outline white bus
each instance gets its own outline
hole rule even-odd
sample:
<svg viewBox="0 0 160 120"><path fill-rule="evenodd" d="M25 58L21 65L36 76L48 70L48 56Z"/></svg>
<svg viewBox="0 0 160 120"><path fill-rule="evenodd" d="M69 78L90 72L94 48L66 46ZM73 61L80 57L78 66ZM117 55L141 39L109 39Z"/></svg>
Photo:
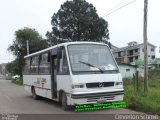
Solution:
<svg viewBox="0 0 160 120"><path fill-rule="evenodd" d="M106 44L94 42L66 42L68 43L63 43L40 51L29 55L25 56L25 63L23 77L25 90L31 92L34 99L36 99L40 96L54 100L60 102L62 105L62 107L65 111L69 106L78 105L89 104L109 102L116 101L122 101L124 96L123 81L116 62L109 48Z"/></svg>

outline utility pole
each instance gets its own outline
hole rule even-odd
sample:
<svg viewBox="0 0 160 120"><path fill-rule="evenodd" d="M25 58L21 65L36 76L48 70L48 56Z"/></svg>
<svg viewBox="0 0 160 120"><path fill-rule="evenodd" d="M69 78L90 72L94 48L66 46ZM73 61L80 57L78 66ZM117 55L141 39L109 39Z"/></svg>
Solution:
<svg viewBox="0 0 160 120"><path fill-rule="evenodd" d="M27 56L29 53L29 41L27 39L26 43L27 41Z"/></svg>
<svg viewBox="0 0 160 120"><path fill-rule="evenodd" d="M147 54L148 51L148 47L147 49L148 44L147 39L147 19L148 5L148 0L144 0L144 20L143 33L144 47L144 92L147 92L148 90L148 52Z"/></svg>

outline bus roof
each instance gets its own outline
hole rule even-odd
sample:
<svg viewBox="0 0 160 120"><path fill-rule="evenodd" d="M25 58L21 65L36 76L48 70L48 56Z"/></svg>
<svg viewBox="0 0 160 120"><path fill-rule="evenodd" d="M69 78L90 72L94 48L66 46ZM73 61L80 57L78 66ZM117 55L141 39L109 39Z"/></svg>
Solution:
<svg viewBox="0 0 160 120"><path fill-rule="evenodd" d="M96 42L86 42L82 41L84 42L80 41L76 41L78 42L67 42L59 44L56 45L42 50L36 52L25 56L23 57L26 58L39 54L46 52L53 49L57 47L70 45L73 44L97 44L104 45L104 43ZM106 45L106 44L105 43L105 45Z"/></svg>

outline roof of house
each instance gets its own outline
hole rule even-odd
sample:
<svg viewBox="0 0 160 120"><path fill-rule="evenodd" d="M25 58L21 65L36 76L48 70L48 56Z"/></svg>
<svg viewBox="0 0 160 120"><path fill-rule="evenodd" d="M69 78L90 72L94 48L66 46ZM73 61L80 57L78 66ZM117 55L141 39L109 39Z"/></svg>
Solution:
<svg viewBox="0 0 160 120"><path fill-rule="evenodd" d="M142 43L140 44L138 44L133 46L129 46L118 48L115 50L114 51L114 52L118 52L127 50L131 50L139 48L144 44ZM157 47L156 46L150 43L147 44L151 46L153 47Z"/></svg>
<svg viewBox="0 0 160 120"><path fill-rule="evenodd" d="M111 43L111 48L113 48L120 49L118 47L112 44Z"/></svg>

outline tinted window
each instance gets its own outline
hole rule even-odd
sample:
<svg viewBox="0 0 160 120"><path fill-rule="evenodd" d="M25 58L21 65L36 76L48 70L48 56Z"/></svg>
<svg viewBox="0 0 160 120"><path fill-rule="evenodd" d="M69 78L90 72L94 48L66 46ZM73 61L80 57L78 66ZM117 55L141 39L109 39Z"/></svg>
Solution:
<svg viewBox="0 0 160 120"><path fill-rule="evenodd" d="M58 66L58 70L57 70L59 74L69 74L68 62L67 61L66 52L64 47L61 47L58 54L59 54L58 57L58 61L59 65Z"/></svg>
<svg viewBox="0 0 160 120"><path fill-rule="evenodd" d="M151 48L151 51L154 52L154 48Z"/></svg>
<svg viewBox="0 0 160 120"><path fill-rule="evenodd" d="M155 59L155 55L154 56L153 54L152 59Z"/></svg>
<svg viewBox="0 0 160 120"><path fill-rule="evenodd" d="M30 73L30 58L28 58L26 59L25 60L24 73Z"/></svg>
<svg viewBox="0 0 160 120"><path fill-rule="evenodd" d="M39 68L39 73L50 73L50 55L47 53L42 54L40 55Z"/></svg>
<svg viewBox="0 0 160 120"><path fill-rule="evenodd" d="M39 56L33 56L31 59L31 63L30 67L31 73L38 73L38 68L39 60Z"/></svg>
<svg viewBox="0 0 160 120"><path fill-rule="evenodd" d="M126 69L126 72L129 72L130 70L131 69Z"/></svg>

